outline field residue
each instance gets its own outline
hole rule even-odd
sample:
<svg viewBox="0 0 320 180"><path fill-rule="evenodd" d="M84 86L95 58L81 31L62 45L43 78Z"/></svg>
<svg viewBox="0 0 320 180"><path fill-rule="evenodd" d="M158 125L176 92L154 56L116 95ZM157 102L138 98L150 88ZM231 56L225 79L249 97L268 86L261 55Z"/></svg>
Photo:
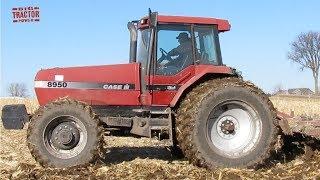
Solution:
<svg viewBox="0 0 320 180"><path fill-rule="evenodd" d="M319 117L320 113L320 97L306 96L302 96L282 95L276 95L278 96L273 96L269 99L273 102L274 106L280 111L289 114L293 113L296 116L308 116L315 117L313 116Z"/></svg>
<svg viewBox="0 0 320 180"><path fill-rule="evenodd" d="M0 124L0 179L320 179L320 152L312 150L311 154L303 154L304 149L297 146L304 146L298 143L293 149L290 142L290 147L282 150L284 154L280 153L276 154L277 159L268 165L257 170L241 169L220 168L210 171L189 164L186 159L178 159L172 156L168 146L163 142L155 139L111 136L106 135L104 136L106 144L104 152L101 156L101 159L94 165L84 168L58 169L44 168L40 167L34 160L30 154L25 142L26 130L14 131L16 130L4 130L1 121ZM36 101L24 100L20 99L18 103L24 103L28 106L28 112L32 112L36 109L37 105ZM0 101L0 106L9 103ZM10 103L16 102L11 99ZM290 157L294 156L294 159Z"/></svg>

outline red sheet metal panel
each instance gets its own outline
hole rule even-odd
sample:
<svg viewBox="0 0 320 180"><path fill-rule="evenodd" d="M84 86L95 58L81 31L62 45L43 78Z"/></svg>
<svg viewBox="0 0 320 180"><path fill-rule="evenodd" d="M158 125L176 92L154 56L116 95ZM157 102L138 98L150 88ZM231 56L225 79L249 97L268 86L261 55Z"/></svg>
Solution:
<svg viewBox="0 0 320 180"><path fill-rule="evenodd" d="M227 20L219 19L215 18L197 17L179 16L171 16L159 15L158 18L158 22L161 23L176 23L195 24L201 24L214 25L218 25L218 30L221 32L230 30L231 26Z"/></svg>
<svg viewBox="0 0 320 180"><path fill-rule="evenodd" d="M139 98L140 94L139 63L132 63L130 64L109 65L97 66L79 67L61 68L57 68L42 70L38 72L35 78L35 89L39 103L42 105L46 104L51 101L59 98L67 96L71 98L87 102L87 103L97 105L140 105Z"/></svg>

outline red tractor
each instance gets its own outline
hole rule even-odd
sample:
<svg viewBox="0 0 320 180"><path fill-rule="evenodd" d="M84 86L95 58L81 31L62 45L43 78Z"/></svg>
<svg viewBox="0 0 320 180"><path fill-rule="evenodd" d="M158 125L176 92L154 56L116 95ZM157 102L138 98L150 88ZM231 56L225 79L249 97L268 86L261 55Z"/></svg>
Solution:
<svg viewBox="0 0 320 180"><path fill-rule="evenodd" d="M40 107L32 116L28 127L27 140L29 149L34 157L42 166L61 168L87 164L95 160L98 156L98 152L101 145L101 134L104 128L111 130L117 129L128 130L135 135L150 137L155 134L168 138L173 146L179 148L190 162L196 165L209 168L218 167L255 167L269 157L275 146L280 128L275 109L266 95L258 88L249 82L243 81L241 76L235 69L225 66L222 61L219 40L219 34L230 30L230 25L227 20L211 18L172 16L159 15L154 12L149 12L149 16L128 23L128 28L130 32L130 59L128 64L109 65L45 69L38 72L35 78L35 90ZM25 107L9 105L3 109L3 122L5 126L20 127L26 117ZM20 118L10 116L18 113Z"/></svg>

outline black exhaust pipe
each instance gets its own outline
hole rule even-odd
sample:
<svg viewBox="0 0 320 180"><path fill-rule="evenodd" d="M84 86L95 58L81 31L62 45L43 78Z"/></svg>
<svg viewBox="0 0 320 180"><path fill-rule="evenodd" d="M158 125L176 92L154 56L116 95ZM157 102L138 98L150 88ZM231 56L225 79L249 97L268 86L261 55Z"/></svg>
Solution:
<svg viewBox="0 0 320 180"><path fill-rule="evenodd" d="M137 44L137 29L135 25L135 22L128 22L127 26L130 33L130 46L129 59L129 63L136 62L136 58Z"/></svg>

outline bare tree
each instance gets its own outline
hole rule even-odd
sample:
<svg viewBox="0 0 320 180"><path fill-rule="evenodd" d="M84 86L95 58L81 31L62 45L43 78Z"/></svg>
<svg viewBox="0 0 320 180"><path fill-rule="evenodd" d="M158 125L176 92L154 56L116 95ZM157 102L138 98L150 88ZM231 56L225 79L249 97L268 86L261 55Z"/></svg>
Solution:
<svg viewBox="0 0 320 180"><path fill-rule="evenodd" d="M27 89L25 84L23 83L11 83L8 88L8 92L10 96L15 97L27 97L28 95Z"/></svg>
<svg viewBox="0 0 320 180"><path fill-rule="evenodd" d="M315 32L311 31L306 33L301 33L296 39L296 40L291 43L291 50L288 54L288 59L293 60L291 61L300 64L300 69L303 70L306 68L311 70L313 75L314 80L315 92L317 94L319 94L319 90L318 83L319 76L320 56L320 32Z"/></svg>

